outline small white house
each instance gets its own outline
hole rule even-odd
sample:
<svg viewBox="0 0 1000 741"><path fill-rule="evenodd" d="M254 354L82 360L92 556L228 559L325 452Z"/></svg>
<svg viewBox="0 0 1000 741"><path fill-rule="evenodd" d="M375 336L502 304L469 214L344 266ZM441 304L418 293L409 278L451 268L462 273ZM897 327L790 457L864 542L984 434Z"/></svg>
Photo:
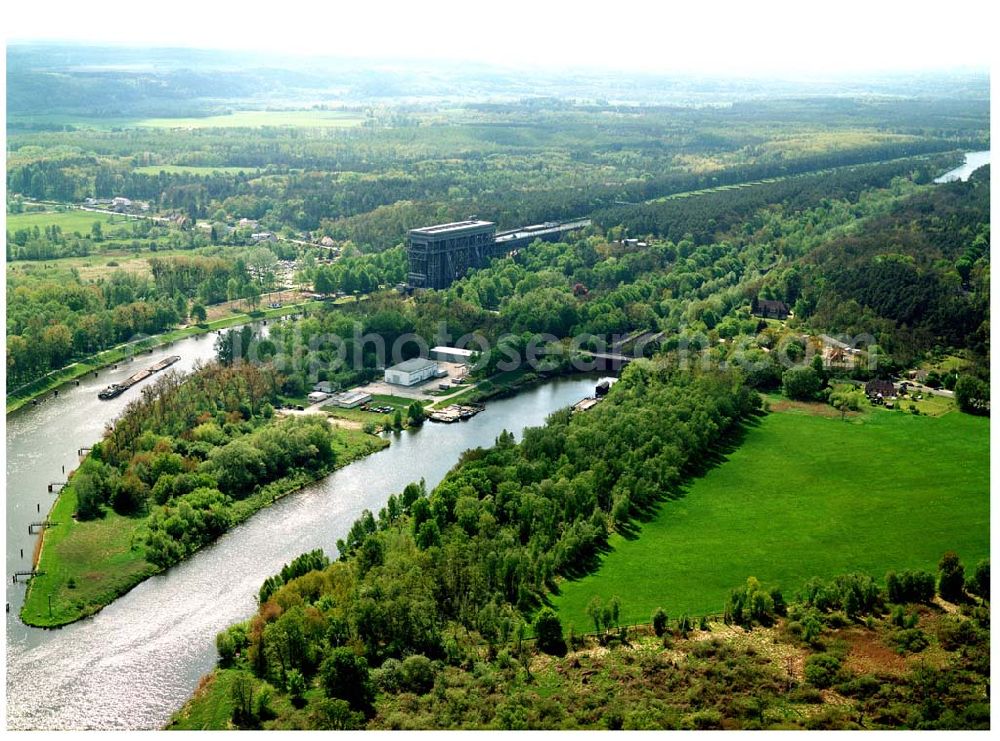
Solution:
<svg viewBox="0 0 1000 741"><path fill-rule="evenodd" d="M332 382L326 381L320 381L313 386L313 391L326 393L329 394L333 392Z"/></svg>
<svg viewBox="0 0 1000 741"><path fill-rule="evenodd" d="M414 358L388 368L384 371L384 380L388 383L404 386L411 386L433 377L439 372L439 367L434 361L424 358Z"/></svg>
<svg viewBox="0 0 1000 741"><path fill-rule="evenodd" d="M308 399L311 404L313 404L324 401L330 397L330 394L323 392L319 391L315 391L308 394Z"/></svg>

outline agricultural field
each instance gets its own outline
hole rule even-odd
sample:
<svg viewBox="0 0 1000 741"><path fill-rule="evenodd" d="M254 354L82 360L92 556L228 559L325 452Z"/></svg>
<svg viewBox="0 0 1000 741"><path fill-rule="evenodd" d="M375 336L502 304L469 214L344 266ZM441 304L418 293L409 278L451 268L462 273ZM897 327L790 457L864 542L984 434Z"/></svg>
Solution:
<svg viewBox="0 0 1000 741"><path fill-rule="evenodd" d="M954 412L936 418L874 408L847 420L811 413L801 404L780 412L772 412L748 428L742 441L713 467L690 484L682 498L662 504L651 520L642 524L635 539L612 536L611 550L595 573L577 581L564 582L554 603L564 624L583 631L590 622L586 607L596 594L606 602L616 595L622 600L622 621L647 622L653 610L661 606L671 615L720 613L730 590L752 575L792 596L810 576L828 577L850 571L866 571L880 580L888 569L935 569L942 552L955 549L969 568L989 554L989 420Z"/></svg>

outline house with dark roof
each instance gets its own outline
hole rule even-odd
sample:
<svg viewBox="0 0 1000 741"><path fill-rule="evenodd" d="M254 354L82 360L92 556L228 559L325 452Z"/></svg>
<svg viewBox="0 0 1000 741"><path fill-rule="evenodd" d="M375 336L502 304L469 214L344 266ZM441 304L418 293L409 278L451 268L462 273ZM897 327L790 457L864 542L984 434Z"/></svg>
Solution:
<svg viewBox="0 0 1000 741"><path fill-rule="evenodd" d="M756 303L756 310L754 314L761 317L783 320L789 316L789 307L782 301L778 300L758 299Z"/></svg>
<svg viewBox="0 0 1000 741"><path fill-rule="evenodd" d="M868 397L873 400L879 399L884 400L894 398L898 395L894 385L891 381L883 379L874 379L867 382L865 388L865 392Z"/></svg>

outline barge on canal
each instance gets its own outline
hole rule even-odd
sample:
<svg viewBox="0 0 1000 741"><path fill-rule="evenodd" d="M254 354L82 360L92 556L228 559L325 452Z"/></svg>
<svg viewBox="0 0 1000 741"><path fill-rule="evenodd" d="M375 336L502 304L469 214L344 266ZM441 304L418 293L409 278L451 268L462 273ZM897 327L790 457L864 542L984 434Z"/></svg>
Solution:
<svg viewBox="0 0 1000 741"><path fill-rule="evenodd" d="M98 393L98 398L102 400L109 400L115 398L142 381L160 371L172 365L180 360L180 356L174 355L163 359L152 366L146 369L139 371L120 383L115 383L111 384Z"/></svg>

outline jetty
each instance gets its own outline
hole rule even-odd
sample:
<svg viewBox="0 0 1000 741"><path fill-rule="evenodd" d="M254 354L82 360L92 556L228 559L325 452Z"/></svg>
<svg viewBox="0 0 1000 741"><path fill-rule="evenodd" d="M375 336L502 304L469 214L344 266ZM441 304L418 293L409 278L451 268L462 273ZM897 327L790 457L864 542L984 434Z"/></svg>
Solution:
<svg viewBox="0 0 1000 741"><path fill-rule="evenodd" d="M445 423L453 423L462 420L468 419L483 411L486 407L481 404L473 404L463 405L453 404L438 410L433 411L429 413L428 417L431 421Z"/></svg>

